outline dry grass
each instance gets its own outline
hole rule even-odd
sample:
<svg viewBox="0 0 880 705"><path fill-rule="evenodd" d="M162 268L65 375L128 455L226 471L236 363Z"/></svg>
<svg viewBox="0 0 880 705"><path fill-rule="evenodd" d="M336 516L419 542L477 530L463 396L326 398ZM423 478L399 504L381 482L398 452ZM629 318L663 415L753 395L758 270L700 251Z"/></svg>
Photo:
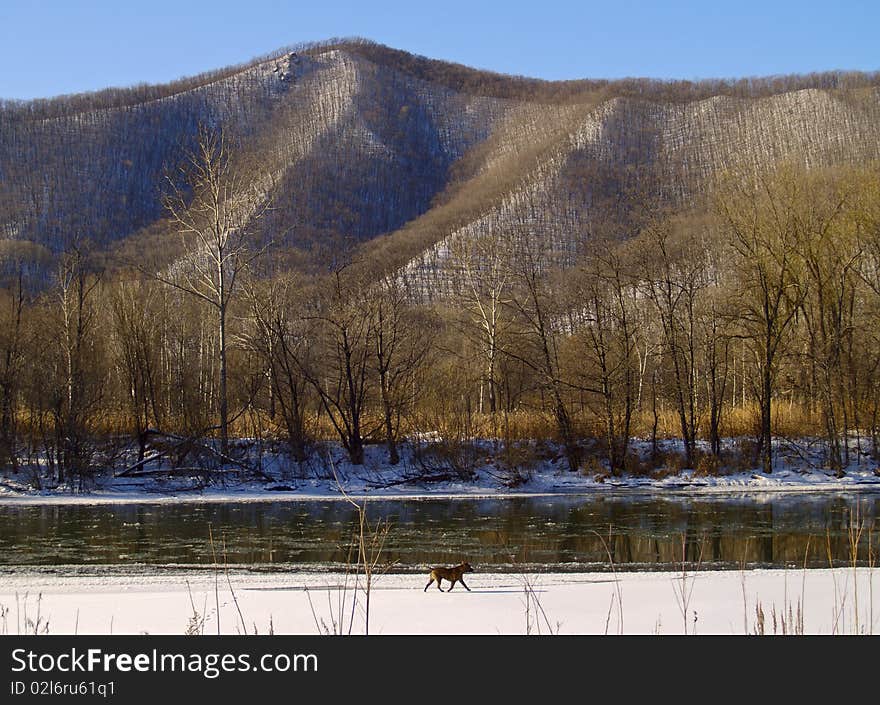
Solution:
<svg viewBox="0 0 880 705"><path fill-rule="evenodd" d="M29 593L25 592L23 595L15 594L15 612L13 616L11 607L0 604L0 635L44 635L49 634L49 619L42 612L42 593L38 594L36 598L29 601ZM14 624L15 632L11 631Z"/></svg>
<svg viewBox="0 0 880 705"><path fill-rule="evenodd" d="M663 477L679 475L686 466L684 454L673 451L662 453L659 458L657 466L652 474L655 477Z"/></svg>
<svg viewBox="0 0 880 705"><path fill-rule="evenodd" d="M518 442L537 441L537 449L543 441L558 440L557 427L552 414L538 410L499 411L495 414L468 413L459 406L448 404L430 408L425 404L403 420L399 432L402 439L421 433L436 433L438 439L454 447L456 459L462 448L476 439L503 441L508 450L506 456L499 458L499 467L509 471L511 484L526 482L535 461L549 459L545 456L527 457L527 446ZM725 449L719 458L698 452L693 467L697 476L714 476L753 469L756 463L754 441L760 414L756 404L724 409L721 437L738 439L732 448ZM774 405L774 436L797 438L821 436L823 432L820 419L803 405L782 401ZM576 435L585 440L601 439L585 453L581 473L601 480L608 474L601 451L603 432L602 419L584 409L571 413ZM106 411L96 418L90 432L108 441L99 445L105 465L112 462L131 440L131 422L122 411ZM249 409L231 420L230 435L237 438L253 438L269 441L284 440L287 431L279 414L273 419L259 409ZM657 458L647 459L631 452L624 462L625 471L631 476L659 478L677 474L686 466L681 453L661 452ZM21 412L18 419L20 438L34 452L52 442L51 418L40 419ZM317 443L338 441L338 435L326 415L313 408L306 414L305 425L308 438ZM658 413L657 438L662 441L678 439L681 435L677 413L671 408L663 408ZM366 443L383 443L382 420L376 413L366 413L361 419ZM631 432L633 438L650 438L654 423L653 414L645 410L633 414ZM168 419L163 431L185 435L201 432L188 427L183 419ZM697 438L708 441L706 423L701 423Z"/></svg>
<svg viewBox="0 0 880 705"><path fill-rule="evenodd" d="M610 473L605 467L597 456L590 455L583 459L580 469L580 474L586 477L591 477L600 482L610 477Z"/></svg>
<svg viewBox="0 0 880 705"><path fill-rule="evenodd" d="M722 467L720 458L710 453L698 452L695 460L694 475L699 477L714 476L721 474Z"/></svg>
<svg viewBox="0 0 880 705"><path fill-rule="evenodd" d="M559 435L552 414L535 410L520 410L513 412L499 412L495 414L471 414L466 424L475 438L543 439L554 439ZM823 430L820 416L811 412L802 405L782 402L774 405L773 426L774 435L797 437L821 435ZM754 404L725 408L720 432L723 437L743 437L756 435L760 417L759 408ZM604 432L604 420L584 409L573 414L573 422L578 435L589 438L601 438ZM682 436L678 414L673 408L659 410L657 434L659 439L674 439ZM645 410L633 414L631 432L632 437L648 438L651 434L654 421L652 412ZM708 419L702 419L698 427L698 437L705 440L709 436Z"/></svg>
<svg viewBox="0 0 880 705"><path fill-rule="evenodd" d="M812 412L802 404L785 402L780 402L773 405L773 422L772 426L774 435L797 437L821 435L823 431L821 416ZM760 410L756 404L726 409L722 418L721 435L729 437L739 437L756 435L760 417Z"/></svg>
<svg viewBox="0 0 880 705"><path fill-rule="evenodd" d="M430 406L416 411L402 422L401 435L419 431L440 431L442 426L467 428L472 438L553 439L558 435L555 419L549 411L526 409L488 413L467 412L459 408ZM773 406L773 435L796 437L823 434L821 414L812 412L802 404L780 401ZM281 414L272 418L263 410L249 407L247 411L230 418L230 435L238 437L277 437L285 433ZM724 408L720 432L723 437L754 436L757 431L760 413L756 403ZM132 423L129 413L121 409L106 409L97 414L88 429L99 436L129 431ZM604 419L584 409L572 409L570 413L577 433L585 437L601 437L604 432ZM305 427L316 440L332 440L337 433L326 415L313 408L305 413ZM658 438L669 439L681 437L678 413L670 407L658 410ZM633 413L631 435L635 437L650 437L654 421L652 413L647 409ZM22 408L16 415L17 426L23 437L38 433L40 419ZM377 411L363 414L362 425L367 434L382 427L382 417ZM185 433L188 425L183 418L167 418L164 431ZM708 438L708 419L702 419L698 426L698 437ZM47 413L43 422L52 422Z"/></svg>

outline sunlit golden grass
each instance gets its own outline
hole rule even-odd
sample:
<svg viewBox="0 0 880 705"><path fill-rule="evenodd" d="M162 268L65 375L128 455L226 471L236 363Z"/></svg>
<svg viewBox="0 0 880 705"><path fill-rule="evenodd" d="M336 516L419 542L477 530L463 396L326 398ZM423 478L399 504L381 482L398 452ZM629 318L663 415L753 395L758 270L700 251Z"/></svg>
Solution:
<svg viewBox="0 0 880 705"><path fill-rule="evenodd" d="M559 438L556 420L550 411L531 410L499 411L495 413L466 413L462 410L427 406L402 419L399 434L403 437L435 432L442 438L462 441L471 439L550 440ZM791 438L819 436L823 433L821 416L801 404L786 402L774 404L773 435ZM270 416L265 410L249 409L231 419L229 430L231 437L248 438L283 439L287 432L282 415ZM719 435L728 438L748 438L757 435L760 415L757 404L724 408ZM134 423L131 415L124 410L106 410L92 419L88 432L103 437L131 436ZM35 440L54 436L55 417L50 413L32 415L21 409L16 418L19 436ZM580 410L570 414L577 437L603 439L605 434L605 419L588 410ZM317 441L339 440L337 432L327 415L312 409L305 414L305 430L308 437ZM674 439L682 437L679 416L672 407L658 409L656 430L658 439ZM633 438L651 438L655 415L649 410L640 410L632 414L630 433ZM367 442L384 440L384 427L380 413L372 411L362 416L361 428ZM201 423L211 436L211 420L199 422L177 418L166 418L161 431L183 435L194 432L193 423ZM698 427L698 438L705 441L709 436L708 418L701 418Z"/></svg>

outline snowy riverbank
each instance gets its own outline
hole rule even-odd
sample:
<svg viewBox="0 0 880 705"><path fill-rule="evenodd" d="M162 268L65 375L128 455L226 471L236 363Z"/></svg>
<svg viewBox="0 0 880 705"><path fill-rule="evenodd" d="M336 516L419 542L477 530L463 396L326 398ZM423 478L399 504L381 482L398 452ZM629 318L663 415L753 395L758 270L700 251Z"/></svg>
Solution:
<svg viewBox="0 0 880 705"><path fill-rule="evenodd" d="M295 463L281 453L261 453L258 458L244 456L261 470L258 476L233 466L171 471L158 461L133 474L109 468L96 474L83 489L43 482L39 491L24 470L0 478L0 502L35 503L99 503L189 501L287 501L343 498L340 486L353 498L375 497L389 499L522 496L597 493L761 495L795 492L880 492L880 469L866 451L852 450L853 461L841 478L823 466L822 445L812 440L777 444L774 472L768 475L753 468L734 470L722 468L712 474L687 468L671 470L662 466L647 474L612 476L593 462L591 470L569 471L558 450L547 444L520 444L514 461L490 441L478 442L467 457L466 471L456 470L461 460L423 452L408 444L401 447L401 463L390 466L384 446L367 446L364 465L353 466L340 446L326 443L304 463ZM661 451L672 459L681 450L679 441L663 441ZM634 443L634 450L644 456L649 452L645 440Z"/></svg>
<svg viewBox="0 0 880 705"><path fill-rule="evenodd" d="M800 632L822 634L876 633L880 627L880 575L875 569L841 569L668 572L547 574L467 574L468 592L458 585L451 594L440 594L434 587L422 592L428 577L420 574L390 574L377 577L371 593L370 624L371 634L521 634L525 633L596 634L682 634L742 634L762 631L766 634ZM364 633L363 592L354 600L353 579L338 573L229 574L207 572L141 575L63 576L25 570L0 577L0 605L6 608L0 628L12 634L46 627L49 634L180 634L190 630L216 635L219 603L220 632L315 634L339 626L341 613L347 632L353 616L352 633ZM682 613L682 594L686 602L686 617Z"/></svg>

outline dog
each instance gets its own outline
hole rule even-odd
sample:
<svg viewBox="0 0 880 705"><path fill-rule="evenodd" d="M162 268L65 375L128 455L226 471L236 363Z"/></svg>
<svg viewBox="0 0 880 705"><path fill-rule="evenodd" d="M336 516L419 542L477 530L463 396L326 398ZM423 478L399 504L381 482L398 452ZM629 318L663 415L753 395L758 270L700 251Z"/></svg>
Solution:
<svg viewBox="0 0 880 705"><path fill-rule="evenodd" d="M466 590L470 591L463 579L463 574L467 572L473 572L473 567L466 561L458 565L450 568L440 567L434 567L430 573L430 580L423 590L426 592L428 588L435 580L437 583L437 587L442 593L441 583L444 579L450 582L451 584L447 591L448 592L452 590L456 582L460 582L464 586Z"/></svg>

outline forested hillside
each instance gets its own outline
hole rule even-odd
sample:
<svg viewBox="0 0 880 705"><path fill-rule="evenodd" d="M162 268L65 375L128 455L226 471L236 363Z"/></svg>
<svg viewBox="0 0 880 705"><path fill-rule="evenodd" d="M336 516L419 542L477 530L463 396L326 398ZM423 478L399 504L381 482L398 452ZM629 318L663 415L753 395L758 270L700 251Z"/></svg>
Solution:
<svg viewBox="0 0 880 705"><path fill-rule="evenodd" d="M47 267L72 241L87 240L100 250L162 224L168 180L179 182L178 166L195 143L200 124L221 130L237 142L239 157L260 179L261 196L272 204L271 230L275 239L304 250L344 247L402 229L412 270L426 287L450 240L500 228L551 229L561 250L570 251L588 223L595 199L639 189L658 192L678 207L704 192L715 176L734 167L758 168L789 160L809 167L869 161L878 157L880 98L876 75L834 74L730 82L580 81L554 83L491 74L416 57L363 41L339 41L284 51L249 63L165 85L129 88L0 106L0 228L6 248Z"/></svg>

